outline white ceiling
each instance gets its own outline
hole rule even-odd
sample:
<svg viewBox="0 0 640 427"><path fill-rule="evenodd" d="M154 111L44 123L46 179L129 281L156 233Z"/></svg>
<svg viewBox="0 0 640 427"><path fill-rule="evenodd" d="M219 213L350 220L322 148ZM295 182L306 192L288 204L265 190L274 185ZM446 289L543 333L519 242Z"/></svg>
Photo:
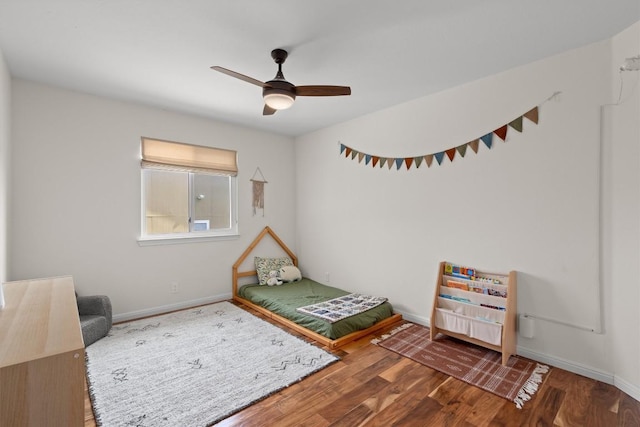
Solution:
<svg viewBox="0 0 640 427"><path fill-rule="evenodd" d="M607 39L640 20L640 0L386 0L259 0L54 0L0 0L0 46L13 76L118 99L129 100L283 134L295 136L458 85L590 43ZM299 97L292 108L264 118L260 88L209 69L216 64L263 81L273 78L277 68L269 55L273 48L283 48L291 52L283 68L287 80L298 85L330 84L352 86L351 97Z"/></svg>

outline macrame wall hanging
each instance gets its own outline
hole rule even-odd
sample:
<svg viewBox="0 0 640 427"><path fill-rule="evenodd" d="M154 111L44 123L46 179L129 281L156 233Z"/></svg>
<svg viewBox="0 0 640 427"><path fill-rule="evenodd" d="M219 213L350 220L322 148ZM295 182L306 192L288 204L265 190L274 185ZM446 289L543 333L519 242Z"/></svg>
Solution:
<svg viewBox="0 0 640 427"><path fill-rule="evenodd" d="M494 134L504 142L506 142L508 128L511 128L521 133L523 130L523 118L527 119L534 124L538 124L539 118L539 106L536 106L513 120L501 126L497 127L494 131L464 143L439 152L409 157L386 157L365 153L357 150L339 142L340 154L341 156L344 152L345 158L357 159L361 165L364 159L364 166L370 165L374 168L379 165L380 169L386 165L390 170L395 164L397 171L404 165L408 171L414 164L417 169L424 163L429 167L433 164L434 157L438 165L441 165L445 156L452 162L457 155L463 158L467 152L467 147L470 147L473 152L477 154L481 141L488 149L492 149ZM561 92L556 92L541 104L557 97Z"/></svg>
<svg viewBox="0 0 640 427"><path fill-rule="evenodd" d="M252 203L253 209L253 216L255 216L258 209L262 209L262 215L264 218L264 186L267 182L262 173L259 167L258 167L250 181L252 182L253 186L253 199ZM263 179L256 179L257 174Z"/></svg>

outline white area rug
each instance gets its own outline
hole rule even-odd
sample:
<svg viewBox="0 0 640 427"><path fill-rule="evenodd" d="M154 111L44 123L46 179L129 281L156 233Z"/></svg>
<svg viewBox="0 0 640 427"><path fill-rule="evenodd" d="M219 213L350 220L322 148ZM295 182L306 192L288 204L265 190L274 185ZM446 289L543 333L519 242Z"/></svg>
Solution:
<svg viewBox="0 0 640 427"><path fill-rule="evenodd" d="M86 350L89 389L97 424L101 426L185 426L208 426L283 388L290 385L336 361L337 357L278 328L227 302L211 305L113 326L110 335L89 346Z"/></svg>

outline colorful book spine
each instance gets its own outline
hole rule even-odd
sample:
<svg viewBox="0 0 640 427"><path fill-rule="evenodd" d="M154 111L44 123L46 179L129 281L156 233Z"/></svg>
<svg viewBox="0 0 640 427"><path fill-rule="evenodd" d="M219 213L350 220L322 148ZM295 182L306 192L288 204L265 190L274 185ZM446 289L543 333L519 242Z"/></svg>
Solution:
<svg viewBox="0 0 640 427"><path fill-rule="evenodd" d="M446 286L448 287L460 289L467 291L469 290L469 285L466 283L450 280L448 280Z"/></svg>

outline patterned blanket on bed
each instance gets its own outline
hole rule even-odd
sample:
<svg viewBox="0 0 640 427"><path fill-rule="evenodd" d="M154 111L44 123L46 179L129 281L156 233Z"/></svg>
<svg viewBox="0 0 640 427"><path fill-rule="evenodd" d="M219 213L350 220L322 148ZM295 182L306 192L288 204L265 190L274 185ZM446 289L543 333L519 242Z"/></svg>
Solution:
<svg viewBox="0 0 640 427"><path fill-rule="evenodd" d="M297 308L298 312L320 318L331 323L333 323L345 318L361 313L377 306L387 301L388 298L371 296L354 293L323 302Z"/></svg>

